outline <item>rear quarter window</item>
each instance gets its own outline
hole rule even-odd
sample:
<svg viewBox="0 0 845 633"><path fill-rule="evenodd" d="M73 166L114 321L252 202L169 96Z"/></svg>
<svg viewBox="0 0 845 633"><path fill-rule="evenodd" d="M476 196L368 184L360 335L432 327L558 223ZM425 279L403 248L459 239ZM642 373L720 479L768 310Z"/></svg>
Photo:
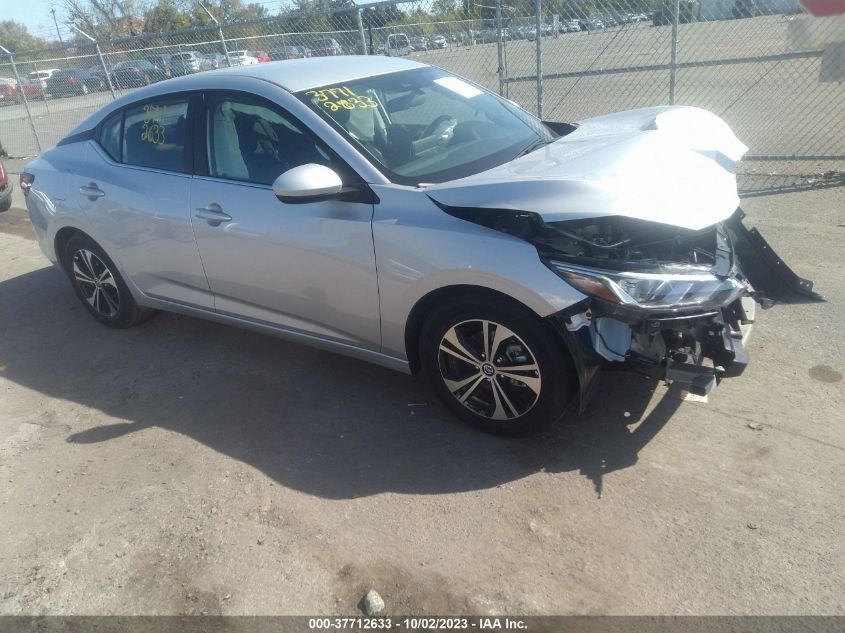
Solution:
<svg viewBox="0 0 845 633"><path fill-rule="evenodd" d="M123 118L123 112L118 112L107 119L100 128L99 136L97 140L100 145L113 160L121 162L121 145Z"/></svg>

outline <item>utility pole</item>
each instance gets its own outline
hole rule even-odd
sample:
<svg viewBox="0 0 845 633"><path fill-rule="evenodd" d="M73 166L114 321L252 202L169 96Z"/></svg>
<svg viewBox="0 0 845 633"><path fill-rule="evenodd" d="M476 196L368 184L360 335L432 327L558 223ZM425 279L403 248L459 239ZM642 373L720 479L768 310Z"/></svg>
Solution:
<svg viewBox="0 0 845 633"><path fill-rule="evenodd" d="M56 10L53 6L50 11L52 14L57 34L60 44L63 45L63 41L57 21L56 14Z"/></svg>

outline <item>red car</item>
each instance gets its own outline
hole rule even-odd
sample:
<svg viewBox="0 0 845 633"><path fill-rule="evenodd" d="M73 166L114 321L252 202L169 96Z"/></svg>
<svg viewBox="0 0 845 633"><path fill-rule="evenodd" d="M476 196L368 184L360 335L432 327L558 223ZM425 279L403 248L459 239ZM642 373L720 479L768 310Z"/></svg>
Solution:
<svg viewBox="0 0 845 633"><path fill-rule="evenodd" d="M0 78L0 104L11 103L18 103L22 102L21 87L15 79L5 78ZM26 79L22 81L23 92L27 99L31 99L41 97L42 93L42 88L39 81L31 81Z"/></svg>
<svg viewBox="0 0 845 633"><path fill-rule="evenodd" d="M264 63L272 61L272 59L267 52L260 50L253 51L253 52L259 63Z"/></svg>

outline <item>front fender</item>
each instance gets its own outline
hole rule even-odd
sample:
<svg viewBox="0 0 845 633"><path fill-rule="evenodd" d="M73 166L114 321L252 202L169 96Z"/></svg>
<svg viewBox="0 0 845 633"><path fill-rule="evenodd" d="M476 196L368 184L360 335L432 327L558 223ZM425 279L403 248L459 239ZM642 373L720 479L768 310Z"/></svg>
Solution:
<svg viewBox="0 0 845 633"><path fill-rule="evenodd" d="M457 286L483 288L507 295L542 317L561 311L583 300L585 296L561 279L542 263L534 246L523 240L449 215L436 206L421 190L391 186L373 186L379 199L374 215L373 232L378 272L382 325L382 352L406 359L405 330L409 316L416 305L432 292Z"/></svg>

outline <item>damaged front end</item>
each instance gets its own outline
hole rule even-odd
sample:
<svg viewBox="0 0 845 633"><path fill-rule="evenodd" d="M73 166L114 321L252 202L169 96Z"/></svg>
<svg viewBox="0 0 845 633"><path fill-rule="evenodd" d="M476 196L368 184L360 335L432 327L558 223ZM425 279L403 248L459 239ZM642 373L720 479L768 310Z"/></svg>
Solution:
<svg viewBox="0 0 845 633"><path fill-rule="evenodd" d="M587 296L585 300L549 318L569 348L579 375L582 409L587 405L596 384L595 379L602 367L631 369L676 384L697 395L706 395L722 378L741 374L749 360L744 345L754 319L756 303L767 309L777 301L824 300L812 288L812 282L797 277L775 253L758 232L742 225L743 213L739 208L729 219L704 229L696 230L620 216L553 222L543 221L537 214L508 211L462 212L460 217L521 238L535 245L543 262L564 280Z"/></svg>

